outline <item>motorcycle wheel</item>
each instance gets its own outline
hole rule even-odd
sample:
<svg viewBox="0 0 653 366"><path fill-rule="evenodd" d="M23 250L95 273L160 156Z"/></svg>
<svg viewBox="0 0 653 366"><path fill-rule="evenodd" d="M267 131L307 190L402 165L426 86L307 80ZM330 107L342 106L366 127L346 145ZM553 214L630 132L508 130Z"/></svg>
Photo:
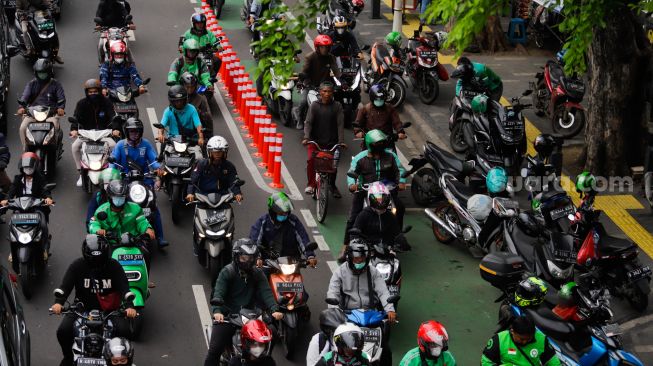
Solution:
<svg viewBox="0 0 653 366"><path fill-rule="evenodd" d="M139 307L138 312L139 315L135 318L128 320L129 324L129 331L130 339L135 341L139 339L143 328L144 309Z"/></svg>
<svg viewBox="0 0 653 366"><path fill-rule="evenodd" d="M406 90L403 84L402 84L395 79L391 79L389 83L388 89L388 99L385 101L390 104L395 108L399 108L403 103L405 99L406 95Z"/></svg>
<svg viewBox="0 0 653 366"><path fill-rule="evenodd" d="M47 155L47 168L48 172L47 176L50 177L54 177L56 174L56 163L57 159L55 155L56 153L57 152L53 152Z"/></svg>
<svg viewBox="0 0 653 366"><path fill-rule="evenodd" d="M632 308L641 313L647 309L649 300L648 298L648 294L644 292L638 284L638 282L634 282L627 285L626 290L626 297L628 302ZM648 283L645 284L648 286Z"/></svg>
<svg viewBox="0 0 653 366"><path fill-rule="evenodd" d="M26 299L30 299L32 297L34 284L35 280L34 276L32 273L32 269L30 263L19 263L20 273L20 283L21 289L23 294Z"/></svg>
<svg viewBox="0 0 653 366"><path fill-rule="evenodd" d="M464 123L460 122L454 122L450 135L450 144L453 150L458 153L462 153L468 150L468 146L465 141L462 127Z"/></svg>
<svg viewBox="0 0 653 366"><path fill-rule="evenodd" d="M222 254L218 255L218 257L212 257L207 253L209 252L205 252L208 258L207 257L207 262L211 280L211 282L213 285L218 276L222 268Z"/></svg>
<svg viewBox="0 0 653 366"><path fill-rule="evenodd" d="M411 194L415 202L422 207L426 207L434 201L442 197L442 191L438 183L438 178L436 172L430 168L422 168L416 172L412 179L411 186Z"/></svg>
<svg viewBox="0 0 653 366"><path fill-rule="evenodd" d="M322 181L322 178L318 176L318 181L316 187L316 214L318 222L322 223L325 221L327 213L329 196L330 191L328 182Z"/></svg>
<svg viewBox="0 0 653 366"><path fill-rule="evenodd" d="M288 101L282 98L279 98L279 105L278 107L280 120L283 125L287 127L291 126L292 120L292 111L293 105L292 100Z"/></svg>
<svg viewBox="0 0 653 366"><path fill-rule="evenodd" d="M284 334L283 343L285 354L285 358L289 360L293 359L297 342L298 332L296 328L292 328L284 324L283 322L281 326L284 328Z"/></svg>
<svg viewBox="0 0 653 366"><path fill-rule="evenodd" d="M449 244L456 238L445 230L441 228L433 221L432 226L433 234L440 243L445 244ZM451 207L448 202L445 201L438 204L433 210L436 215L441 218L445 218L445 216Z"/></svg>
<svg viewBox="0 0 653 366"><path fill-rule="evenodd" d="M552 125L554 132L567 139L575 137L583 129L585 122L585 115L584 110L573 108L566 112L564 105L558 105L555 109L552 119Z"/></svg>
<svg viewBox="0 0 653 366"><path fill-rule="evenodd" d="M179 224L182 214L182 200L181 185L172 185L171 194L172 223L176 225Z"/></svg>
<svg viewBox="0 0 653 366"><path fill-rule="evenodd" d="M431 104L436 100L439 95L439 84L437 79L430 73L426 73L421 76L422 80L419 86L419 96L422 103L427 104Z"/></svg>

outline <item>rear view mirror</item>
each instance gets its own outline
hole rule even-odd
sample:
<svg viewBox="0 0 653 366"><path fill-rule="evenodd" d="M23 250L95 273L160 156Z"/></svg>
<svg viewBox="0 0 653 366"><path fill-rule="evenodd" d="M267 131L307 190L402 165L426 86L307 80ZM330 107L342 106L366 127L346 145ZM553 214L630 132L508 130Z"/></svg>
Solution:
<svg viewBox="0 0 653 366"><path fill-rule="evenodd" d="M61 289L58 288L53 291L54 298L63 298L64 296L64 291Z"/></svg>
<svg viewBox="0 0 653 366"><path fill-rule="evenodd" d="M94 21L96 24L100 24L103 23L103 19L99 17L95 17L94 20Z"/></svg>
<svg viewBox="0 0 653 366"><path fill-rule="evenodd" d="M18 47L11 45L7 45L6 47L8 55L10 58L15 56L19 54L20 53L20 49Z"/></svg>
<svg viewBox="0 0 653 366"><path fill-rule="evenodd" d="M153 126L158 129L165 129L165 127L160 123L154 123Z"/></svg>
<svg viewBox="0 0 653 366"><path fill-rule="evenodd" d="M412 226L411 225L407 225L407 227L406 225L402 231L403 234L405 234L411 231L412 230Z"/></svg>
<svg viewBox="0 0 653 366"><path fill-rule="evenodd" d="M75 117L71 116L69 118L68 116L68 121L71 123L77 123L77 119Z"/></svg>
<svg viewBox="0 0 653 366"><path fill-rule="evenodd" d="M113 163L117 162L116 161L116 160L114 156L110 156L107 158L108 162Z"/></svg>
<svg viewBox="0 0 653 366"><path fill-rule="evenodd" d="M367 51L371 48L370 47L369 45L365 45L360 49L363 51Z"/></svg>
<svg viewBox="0 0 653 366"><path fill-rule="evenodd" d="M57 187L55 186L58 184L54 183L50 183L46 184L44 188L47 190L52 190Z"/></svg>
<svg viewBox="0 0 653 366"><path fill-rule="evenodd" d="M474 171L475 167L475 161L473 160L468 160L464 162L463 163L463 173L467 173L466 174L471 172Z"/></svg>
<svg viewBox="0 0 653 366"><path fill-rule="evenodd" d="M126 301L133 301L136 297L134 293L130 291L125 294L124 299Z"/></svg>
<svg viewBox="0 0 653 366"><path fill-rule="evenodd" d="M412 122L404 122L402 126L402 128L407 128L411 126L412 126Z"/></svg>
<svg viewBox="0 0 653 366"><path fill-rule="evenodd" d="M151 79L151 78L148 77L148 79L147 77L144 81L143 79L143 85L146 85L150 83Z"/></svg>
<svg viewBox="0 0 653 366"><path fill-rule="evenodd" d="M355 172L349 171L348 173L347 171L347 176L354 179L357 179L359 175Z"/></svg>
<svg viewBox="0 0 653 366"><path fill-rule="evenodd" d="M128 14L125 18L126 21L129 22L133 20L133 16L130 14Z"/></svg>

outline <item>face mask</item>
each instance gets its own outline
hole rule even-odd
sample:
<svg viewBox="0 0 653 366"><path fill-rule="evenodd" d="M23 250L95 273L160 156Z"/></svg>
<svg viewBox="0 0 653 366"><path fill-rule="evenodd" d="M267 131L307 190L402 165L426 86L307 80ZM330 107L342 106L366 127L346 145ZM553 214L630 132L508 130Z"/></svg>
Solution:
<svg viewBox="0 0 653 366"><path fill-rule="evenodd" d="M379 215L381 215L385 213L386 211L386 209L383 209L373 208L374 212L375 212Z"/></svg>
<svg viewBox="0 0 653 366"><path fill-rule="evenodd" d="M112 204L116 207L123 207L126 201L126 197L113 197L111 198Z"/></svg>
<svg viewBox="0 0 653 366"><path fill-rule="evenodd" d="M45 72L37 72L37 78L41 80L47 80L49 77L49 73Z"/></svg>
<svg viewBox="0 0 653 366"><path fill-rule="evenodd" d="M288 216L286 215L276 215L276 220L279 222L283 222L287 220Z"/></svg>
<svg viewBox="0 0 653 366"><path fill-rule="evenodd" d="M257 358L262 355L265 350L265 347L263 346L254 346L250 348L250 353L253 357Z"/></svg>
<svg viewBox="0 0 653 366"><path fill-rule="evenodd" d="M99 98L99 94L90 94L87 96L90 101L94 102L98 100Z"/></svg>
<svg viewBox="0 0 653 366"><path fill-rule="evenodd" d="M436 357L436 358L440 356L442 349L441 347L433 347L429 350L432 357Z"/></svg>
<svg viewBox="0 0 653 366"><path fill-rule="evenodd" d="M374 106L379 107L380 107L384 106L385 102L386 101L378 99L373 101Z"/></svg>
<svg viewBox="0 0 653 366"><path fill-rule="evenodd" d="M340 35L344 34L345 30L344 28L338 28L337 27L336 32Z"/></svg>
<svg viewBox="0 0 653 366"><path fill-rule="evenodd" d="M361 270L365 268L366 264L367 263L363 262L361 263L354 263L354 265L355 269L360 270Z"/></svg>
<svg viewBox="0 0 653 366"><path fill-rule="evenodd" d="M116 58L118 57L114 58L114 62L118 64L122 64L125 60L125 59L121 57L122 58Z"/></svg>

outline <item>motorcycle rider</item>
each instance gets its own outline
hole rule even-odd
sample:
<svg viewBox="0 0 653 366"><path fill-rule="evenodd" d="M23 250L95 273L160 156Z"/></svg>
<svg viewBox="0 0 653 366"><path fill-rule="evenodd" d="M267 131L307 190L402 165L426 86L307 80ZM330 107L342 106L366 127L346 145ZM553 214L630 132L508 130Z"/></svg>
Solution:
<svg viewBox="0 0 653 366"><path fill-rule="evenodd" d="M369 265L370 258L368 244L361 238L353 238L345 251L346 262L340 265L331 277L326 297L339 300L340 306L344 311L358 309L375 309L381 306L385 311L390 322L394 323L397 317L393 303L387 302L390 295L384 279L375 267Z"/></svg>
<svg viewBox="0 0 653 366"><path fill-rule="evenodd" d="M348 23L345 17L341 15L336 15L333 20L333 29L332 29L325 33L332 39L333 45L331 48L331 54L337 57L342 56L348 56L355 57L359 59L363 59L363 55L358 45L356 38L353 33L348 30Z"/></svg>
<svg viewBox="0 0 653 366"><path fill-rule="evenodd" d="M371 87L369 92L370 100L367 104L358 110L355 122L358 125L354 127L355 137L362 139L367 131L376 129L381 131L388 136L392 136L396 131L398 139L402 140L408 138L404 130L398 113L393 106L385 103L386 98L386 94L382 85L375 84ZM396 152L394 141L389 141L389 147ZM361 148L366 149L363 143Z"/></svg>
<svg viewBox="0 0 653 366"><path fill-rule="evenodd" d="M194 194L198 191L203 194L216 193L223 195L230 191L234 194L234 198L237 202L241 202L243 197L239 186L232 185L238 178L237 171L233 163L227 160L227 156L229 147L227 140L221 136L214 136L207 142L206 149L208 158L199 160L193 171L191 178L191 182L188 186L186 199L190 202L195 200Z"/></svg>
<svg viewBox="0 0 653 366"><path fill-rule="evenodd" d="M186 89L188 96L188 103L194 106L198 112L201 123L205 130L205 136L209 137L213 136L213 122L212 113L209 106L208 101L205 95L198 93L198 82L196 76L189 72L184 72L181 77L181 83Z"/></svg>
<svg viewBox="0 0 653 366"><path fill-rule="evenodd" d="M347 148L344 144L344 118L342 105L333 98L334 87L332 83L328 81L323 81L320 85L319 90L321 98L311 105L306 116L306 120L304 126L304 136L302 144L307 146L308 159L307 162L307 171L308 183L304 193L309 195L313 195L315 190L316 180L315 182L314 154L319 150L314 144L308 145L309 140L315 141L321 149L330 149L337 144L343 144L340 148ZM330 174L330 182L332 193L335 198L341 198L341 194L335 184L337 172ZM336 160L340 153L335 154Z"/></svg>
<svg viewBox="0 0 653 366"><path fill-rule="evenodd" d="M21 96L20 101L25 103L27 107L36 106L46 106L56 110L56 114L46 119L46 121L54 123L57 138L61 141L62 137L62 133L60 129L59 118L65 114L65 110L66 100L63 87L60 82L53 77L52 63L46 59L39 59L33 64L33 69L35 77L27 83ZM33 117L26 115L26 107L20 106L17 111L17 115L23 116L19 131L20 138L24 151L26 142L26 132L30 123L35 122Z"/></svg>
<svg viewBox="0 0 653 366"><path fill-rule="evenodd" d="M313 336L309 344L306 356L306 366L314 366L328 353L336 350L335 344L333 342L333 335L337 327L347 322L347 318L344 312L339 308L328 308L322 311L319 318L320 332L319 332Z"/></svg>
<svg viewBox="0 0 653 366"><path fill-rule="evenodd" d="M315 51L307 55L301 72L299 78L305 86L301 94L299 106L295 107L293 113L297 122L296 128L300 130L304 128L304 120L308 107L308 102L307 98L309 90L318 86L324 81L331 80L330 72L336 77L340 77L341 74L334 56L329 52L333 44L332 39L326 35L318 35L314 40L314 45Z"/></svg>
<svg viewBox="0 0 653 366"><path fill-rule="evenodd" d="M268 251L273 251L280 254L278 256L288 256L298 258L304 253L310 266L314 267L318 264L314 251L306 250L309 239L307 232L298 217L292 214L293 206L288 196L283 192L275 192L267 200L268 212L262 216L252 225L249 237L262 250L263 256L256 261L258 266L263 265L263 259L269 258Z"/></svg>
<svg viewBox="0 0 653 366"><path fill-rule="evenodd" d="M127 161L127 157L131 158L134 162L142 168L144 172L148 172L150 169L157 170L159 174L161 166L157 159L157 155L155 149L149 141L143 138L144 127L141 120L132 117L125 122L124 129L125 138L117 143L112 153L115 162L124 168L122 173L129 173L129 169ZM160 250L170 244L164 237L160 213L158 208L153 211L154 217L154 227ZM154 181L150 178L146 178L143 182L151 187L154 187Z"/></svg>
<svg viewBox="0 0 653 366"><path fill-rule="evenodd" d="M107 189L110 182L114 180L121 180L122 178L120 171L113 167L108 167L103 170L100 176L100 189L94 194L92 196L87 206L86 226L87 228L91 219L94 215L98 207L109 200Z"/></svg>
<svg viewBox="0 0 653 366"><path fill-rule="evenodd" d="M263 16L265 12L270 9L274 9L279 7L282 3L281 1L277 0L264 1L260 0L253 0L250 5L249 14L247 21L247 26L253 26L256 20Z"/></svg>
<svg viewBox="0 0 653 366"><path fill-rule="evenodd" d="M164 110L162 118L160 122L167 130L169 136L174 137L184 136L185 141L192 142L197 138L196 144L189 144L187 152L195 154L196 161L202 159L201 145L204 145L204 137L202 127L198 113L194 106L188 103L188 94L185 88L181 85L172 85L168 91L168 96L169 106ZM161 144L161 151L167 151L171 152L174 150L172 146L167 144L165 138L166 129L161 128L157 139Z"/></svg>
<svg viewBox="0 0 653 366"><path fill-rule="evenodd" d="M182 56L174 59L170 67L168 74L168 80L167 85L171 86L180 83L180 76L185 72L189 72L195 75L202 85L206 87L209 92L213 92L213 84L211 80L213 76L204 60L199 56L200 46L196 39L186 39L182 45Z"/></svg>
<svg viewBox="0 0 653 366"><path fill-rule="evenodd" d="M133 363L134 353L134 349L130 341L123 337L115 337L105 343L103 354L107 366L120 365L134 366Z"/></svg>
<svg viewBox="0 0 653 366"><path fill-rule="evenodd" d="M143 83L142 79L135 65L127 59L127 46L121 41L111 44L110 51L110 58L100 66L100 80L102 88L102 92L104 96L108 95L110 89L115 89L121 86L128 87L133 83L138 87L138 93L142 94L147 92L147 88Z"/></svg>
<svg viewBox="0 0 653 366"><path fill-rule="evenodd" d="M39 10L47 12L51 17L52 0L16 0L16 16L20 21L23 38L27 53L29 56L33 56L35 53L34 45L31 43L31 39L28 33L29 24L28 19L29 14ZM52 52L54 61L62 65L64 62L59 54L59 39L56 33L53 39L53 47Z"/></svg>
<svg viewBox="0 0 653 366"><path fill-rule="evenodd" d="M78 137L78 129L97 130L111 129L113 137L120 137L120 122L113 119L115 113L111 101L100 94L101 85L99 80L95 79L88 79L83 85L85 97L79 100L74 111L74 117L78 121L71 123L70 137L76 140L72 143L71 150L78 173L81 168L82 139ZM116 144L115 140L110 137L102 138L102 142L108 144L110 151ZM82 186L82 178L81 174L76 184L77 188Z"/></svg>
<svg viewBox="0 0 653 366"><path fill-rule="evenodd" d="M519 316L513 320L510 329L497 333L488 341L487 345L482 354L481 363L482 366L503 365L509 364L516 365L529 365L560 366L560 361L556 354L547 337L540 331L536 329L532 319L526 316Z"/></svg>
<svg viewBox="0 0 653 366"><path fill-rule="evenodd" d="M136 28L131 20L127 21L127 16L129 15L129 11L119 0L100 0L96 12L96 18L100 18L102 20L100 23L96 23L96 27L115 27L119 28L128 27L132 30ZM126 1L125 4L129 4Z"/></svg>
<svg viewBox="0 0 653 366"><path fill-rule="evenodd" d="M225 304L218 306L212 306L212 310L214 322L210 339L209 349L203 365L208 366L217 366L221 355L225 347L229 345L236 330L232 325L225 321L225 317L232 313L236 313L243 307L251 308L261 303L271 312L274 319L281 320L283 316L279 309L265 275L260 269L255 267L255 263L259 255L258 247L253 241L247 238L243 238L235 241L232 248L233 261L220 271L213 290L213 298L222 300Z"/></svg>
<svg viewBox="0 0 653 366"><path fill-rule="evenodd" d="M409 350L400 361L399 366L456 366L456 362L450 351L448 351L448 335L446 330L442 324L432 319L421 324L418 330L417 337L418 347Z"/></svg>
<svg viewBox="0 0 653 366"><path fill-rule="evenodd" d="M2 192L7 192L10 188L12 181L8 176L6 172L6 168L10 161L11 155L8 147L6 143L6 138L4 134L0 133L0 188Z"/></svg>
<svg viewBox="0 0 653 366"><path fill-rule="evenodd" d="M211 75L215 75L219 70L221 65L221 61L215 54L216 51L221 51L221 46L217 44L219 42L213 32L207 30L206 23L207 19L205 15L201 13L194 13L191 18L192 27L185 32L184 37L184 41L190 39L196 40L201 51L205 52L205 57L210 56L212 60L212 65ZM217 50L215 48L217 45Z"/></svg>
<svg viewBox="0 0 653 366"><path fill-rule="evenodd" d="M351 365L370 366L369 356L363 351L364 341L364 335L361 328L351 323L339 325L334 332L333 341L335 345L335 349L323 356L316 365L321 366Z"/></svg>
<svg viewBox="0 0 653 366"><path fill-rule="evenodd" d="M365 144L368 149L359 153L353 157L349 172L359 175L357 179L347 176L347 182L350 192L354 193L352 205L346 227L344 240L345 246L349 241L349 231L353 226L355 221L363 207L365 196L365 191L358 188L365 184L369 184L378 181L397 183L397 188L391 191L391 195L396 209L396 217L400 230L403 226L403 217L405 208L398 196L398 191L405 190L405 180L402 176L404 169L395 153L386 148L387 144L387 136L379 130L371 130L366 133L365 138Z"/></svg>
<svg viewBox="0 0 653 366"><path fill-rule="evenodd" d="M72 262L68 268L59 287L55 292L55 302L50 309L53 314L60 314L64 309L64 304L74 287L75 290L75 299L84 304L86 310L97 309L108 313L119 308L129 290L128 280L122 267L118 261L111 258L111 249L109 244L104 238L89 234L84 241L82 247L83 257ZM57 336L64 357L59 366L73 366L72 346L74 341L74 326L77 316L68 313L62 320L57 331ZM128 333L128 326L125 319L118 317L112 318L116 335L120 336ZM130 301L125 303L126 308L126 317L134 318L138 315Z"/></svg>
<svg viewBox="0 0 653 366"><path fill-rule="evenodd" d="M482 84L489 92L488 97L493 100L499 101L502 95L503 89L503 84L501 78L491 69L482 63L473 62L467 57L463 56L458 59L457 64L457 70L460 70L461 76L456 84L456 95L458 95L463 87L474 79Z"/></svg>
<svg viewBox="0 0 653 366"><path fill-rule="evenodd" d="M245 324L241 330L241 345L242 357L232 357L227 366L276 366L274 359L270 356L272 345L272 333L262 320L256 319Z"/></svg>
<svg viewBox="0 0 653 366"><path fill-rule="evenodd" d="M20 174L16 175L10 187L6 197L0 202L0 206L7 206L10 199L27 196L30 196L42 199L47 206L51 206L54 203L51 192L46 186L48 181L39 170L39 158L34 152L26 152L22 154L18 165ZM50 207L41 207L34 209L41 213L44 218L41 222L41 228L42 236L49 238L48 224L50 211ZM17 248L12 244L8 261L12 263L12 267L17 274L19 271L19 265L18 261L12 262L13 257L16 253ZM49 239L43 254L46 260L49 255Z"/></svg>

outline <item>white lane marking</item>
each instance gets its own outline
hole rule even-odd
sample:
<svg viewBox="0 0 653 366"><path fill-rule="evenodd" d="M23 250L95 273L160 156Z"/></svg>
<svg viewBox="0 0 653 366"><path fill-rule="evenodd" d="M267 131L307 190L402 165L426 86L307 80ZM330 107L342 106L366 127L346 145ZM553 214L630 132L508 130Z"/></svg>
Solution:
<svg viewBox="0 0 653 366"><path fill-rule="evenodd" d="M196 303L197 308L199 315L203 332L207 347L208 348L209 343L209 339L212 326L211 314L209 309L208 304L203 287L203 285L192 285L192 288Z"/></svg>
<svg viewBox="0 0 653 366"><path fill-rule="evenodd" d="M404 155L398 147L397 149L397 154L401 164L402 164L404 168L408 167L409 166L408 161Z"/></svg>
<svg viewBox="0 0 653 366"><path fill-rule="evenodd" d="M625 332L637 326L645 324L651 321L653 321L653 314L648 315L633 319L621 324L620 325L621 330Z"/></svg>
<svg viewBox="0 0 653 366"><path fill-rule="evenodd" d="M523 73L512 73L512 75L517 76L531 76L533 75L532 71L531 73L525 73L521 72Z"/></svg>
<svg viewBox="0 0 653 366"><path fill-rule="evenodd" d="M640 353L653 353L653 345L635 345L633 348L635 352Z"/></svg>
<svg viewBox="0 0 653 366"><path fill-rule="evenodd" d="M416 207L408 207L410 208L405 208L405 211L408 212L424 212L424 208Z"/></svg>
<svg viewBox="0 0 653 366"><path fill-rule="evenodd" d="M502 79L502 82L507 83L513 83L522 82L521 80L507 79Z"/></svg>
<svg viewBox="0 0 653 366"><path fill-rule="evenodd" d="M158 129L154 127L154 124L159 122L156 112L154 108L150 107L146 108L147 113L150 123L154 139L158 136ZM156 145L157 151L160 151L160 143L156 141Z"/></svg>
<svg viewBox="0 0 653 366"><path fill-rule="evenodd" d="M311 228L316 227L317 227L317 224L313 217L312 212L308 209L300 209L300 211L303 217L307 227Z"/></svg>
<svg viewBox="0 0 653 366"><path fill-rule="evenodd" d="M127 33L128 37L130 42L134 42L136 41L135 32L132 30L128 30Z"/></svg>
<svg viewBox="0 0 653 366"><path fill-rule="evenodd" d="M337 270L339 266L336 261L327 261L327 265L328 265L332 273L333 273Z"/></svg>
<svg viewBox="0 0 653 366"><path fill-rule="evenodd" d="M330 250L328 245L325 239L322 235L314 235L314 240L317 244L319 249L322 251L328 251Z"/></svg>
<svg viewBox="0 0 653 366"><path fill-rule="evenodd" d="M288 191L290 191L290 197L294 200L303 200L304 198L301 191L298 188L292 176L286 166L284 161L282 159L281 164L281 171L282 177Z"/></svg>
<svg viewBox="0 0 653 366"><path fill-rule="evenodd" d="M359 35L364 36L370 35L373 33L371 32L359 32Z"/></svg>
<svg viewBox="0 0 653 366"><path fill-rule="evenodd" d="M197 4L196 0L190 0L188 1L192 4Z"/></svg>

